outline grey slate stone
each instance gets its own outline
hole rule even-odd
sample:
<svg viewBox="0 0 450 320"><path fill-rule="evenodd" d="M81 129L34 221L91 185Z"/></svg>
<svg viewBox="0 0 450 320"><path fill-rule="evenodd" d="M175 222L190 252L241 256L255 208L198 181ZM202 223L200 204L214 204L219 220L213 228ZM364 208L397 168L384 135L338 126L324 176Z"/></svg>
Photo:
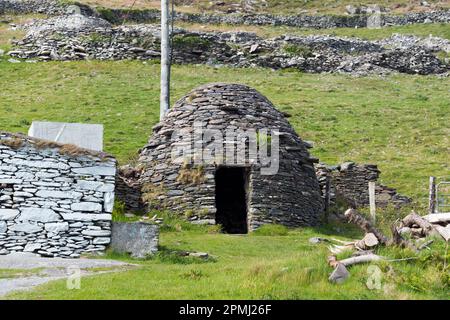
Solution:
<svg viewBox="0 0 450 320"><path fill-rule="evenodd" d="M19 210L11 209L0 209L0 220L13 220L18 216L20 212Z"/></svg>
<svg viewBox="0 0 450 320"><path fill-rule="evenodd" d="M44 208L21 208L21 213L19 217L20 222L21 221L26 221L45 222L43 223L49 222L61 221L61 216L54 211L50 209Z"/></svg>
<svg viewBox="0 0 450 320"><path fill-rule="evenodd" d="M113 250L122 253L130 253L132 257L139 258L144 258L157 252L158 251L159 233L159 227L156 225L140 222L132 223L114 222L112 227L111 248Z"/></svg>

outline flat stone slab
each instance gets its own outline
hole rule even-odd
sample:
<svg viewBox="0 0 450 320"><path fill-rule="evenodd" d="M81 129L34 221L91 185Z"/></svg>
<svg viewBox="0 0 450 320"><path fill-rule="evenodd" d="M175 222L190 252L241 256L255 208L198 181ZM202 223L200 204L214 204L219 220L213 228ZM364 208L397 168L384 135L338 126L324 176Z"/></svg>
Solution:
<svg viewBox="0 0 450 320"><path fill-rule="evenodd" d="M54 122L47 122L33 121L28 133L29 136L33 137L57 142L65 144L72 144L82 148L97 151L103 151L103 125L95 124L66 123Z"/></svg>
<svg viewBox="0 0 450 320"><path fill-rule="evenodd" d="M135 258L144 258L157 252L158 251L159 235L159 226L142 222L133 222L129 223L123 222L114 222L112 226L111 249L120 253L128 253Z"/></svg>
<svg viewBox="0 0 450 320"><path fill-rule="evenodd" d="M93 268L118 267L130 265L124 262L104 259L90 259L84 258L72 259L58 258L60 257L50 258L44 258L32 253L15 252L8 255L0 256L0 269L25 269L48 268L64 268L76 266L82 269Z"/></svg>

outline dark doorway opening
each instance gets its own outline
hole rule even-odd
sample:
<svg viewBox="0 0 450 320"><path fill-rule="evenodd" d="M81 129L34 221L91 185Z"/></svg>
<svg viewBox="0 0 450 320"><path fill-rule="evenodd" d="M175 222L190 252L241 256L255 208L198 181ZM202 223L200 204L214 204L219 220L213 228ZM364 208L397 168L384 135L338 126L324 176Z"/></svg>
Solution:
<svg viewBox="0 0 450 320"><path fill-rule="evenodd" d="M216 198L216 223L222 225L224 232L234 234L244 234L248 232L247 217L246 189L247 179L247 171L245 168L233 167L221 167L217 169L215 177L216 189L215 200Z"/></svg>

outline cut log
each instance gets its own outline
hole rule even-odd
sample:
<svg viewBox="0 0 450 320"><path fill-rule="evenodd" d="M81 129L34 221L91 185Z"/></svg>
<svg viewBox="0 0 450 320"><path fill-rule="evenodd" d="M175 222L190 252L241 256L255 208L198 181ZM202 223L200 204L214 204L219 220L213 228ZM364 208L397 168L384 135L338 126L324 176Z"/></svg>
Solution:
<svg viewBox="0 0 450 320"><path fill-rule="evenodd" d="M329 265L334 268L337 267L338 263L336 256L329 256L327 260Z"/></svg>
<svg viewBox="0 0 450 320"><path fill-rule="evenodd" d="M396 225L398 224L398 221L391 226L392 238L389 242L388 244L390 245L394 245L398 246L402 248L409 248L413 250L416 250L416 248L414 244L402 238Z"/></svg>
<svg viewBox="0 0 450 320"><path fill-rule="evenodd" d="M437 223L437 224L444 223L450 223L450 213L435 213L437 214L432 214L424 216L422 218L429 222L434 224Z"/></svg>
<svg viewBox="0 0 450 320"><path fill-rule="evenodd" d="M361 256L366 255L373 254L373 251L371 250L366 250L364 251L357 251L352 254L352 256Z"/></svg>
<svg viewBox="0 0 450 320"><path fill-rule="evenodd" d="M375 247L379 244L379 242L376 236L372 233L367 233L362 240L360 240L355 243L355 247L359 250L367 250L371 249Z"/></svg>
<svg viewBox="0 0 450 320"><path fill-rule="evenodd" d="M353 242L352 244L340 246L341 245L333 245L328 247L331 253L336 255L348 250L353 250L355 247Z"/></svg>
<svg viewBox="0 0 450 320"><path fill-rule="evenodd" d="M372 262L378 261L385 260L385 258L374 254L367 254L369 255L365 255L348 258L337 262L347 267L348 266L354 265L356 264Z"/></svg>
<svg viewBox="0 0 450 320"><path fill-rule="evenodd" d="M426 235L430 234L433 230L434 228L432 224L428 221L413 211L412 213L403 218L402 222L402 226L411 228L415 225L416 225L423 230L420 230Z"/></svg>
<svg viewBox="0 0 450 320"><path fill-rule="evenodd" d="M357 212L355 209L348 209L344 214L344 215L348 221L349 222L353 223L360 227L361 229L367 233L371 233L375 235L375 236L381 244L387 244L389 239L385 236L377 229L372 225L373 224L359 214Z"/></svg>

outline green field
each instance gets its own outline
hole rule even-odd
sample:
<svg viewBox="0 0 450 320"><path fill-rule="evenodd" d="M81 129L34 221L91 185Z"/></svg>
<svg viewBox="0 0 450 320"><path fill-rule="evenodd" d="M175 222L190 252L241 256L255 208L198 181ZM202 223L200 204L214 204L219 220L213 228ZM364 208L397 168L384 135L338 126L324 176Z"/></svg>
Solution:
<svg viewBox="0 0 450 320"><path fill-rule="evenodd" d="M310 14L346 14L345 6L349 5L371 5L375 3L388 9L394 13L417 12L423 11L430 8L422 6L420 0L380 0L375 2L371 0L266 0L267 5L259 5L257 1L253 8L253 12L260 13L285 14L297 14L306 12ZM228 0L220 1L218 5L216 1L202 0L175 0L176 10L186 12L226 12L230 9L237 8L232 5L240 5L242 0ZM160 8L160 2L152 0L77 0L78 2L100 7L130 9L147 9ZM434 9L450 7L448 1L442 0L429 0L428 2ZM75 2L70 0L60 0L64 2Z"/></svg>
<svg viewBox="0 0 450 320"><path fill-rule="evenodd" d="M67 290L64 280L43 285L31 292L9 294L8 299L448 299L450 280L448 269L445 265L445 250L443 241L435 243L432 251L424 250L418 255L407 250L383 249L378 252L390 259L416 257L412 260L376 263L381 272L380 289L368 289L366 284L370 277L374 276L368 265L361 265L350 268L351 276L344 284L336 285L328 282L328 275L333 269L327 266L326 259L329 254L326 244L312 245L307 241L311 236L335 237L344 234L348 236L362 236L347 225L336 225L316 229L306 228L288 231L280 227L267 226L252 234L243 236L218 234L204 227L196 227L172 219L161 235L161 252L152 259L141 262L111 253L108 257L137 263L141 266L130 271L83 278L80 290ZM207 260L181 257L175 253L182 250L207 252L211 255ZM340 258L348 256L345 252Z"/></svg>
<svg viewBox="0 0 450 320"><path fill-rule="evenodd" d="M421 205L426 203L428 177L432 175L443 177L449 174L448 154L449 150L449 108L450 104L449 79L445 78L404 75L358 78L346 75L314 74L305 74L295 71L274 71L263 69L214 68L205 66L178 66L173 67L172 102L200 84L211 82L241 82L259 90L265 95L281 110L291 114L290 122L303 139L314 141L313 155L330 164L351 160L363 163L377 163L382 171L382 182L397 188L401 192L411 196ZM145 144L151 132L151 127L158 122L159 106L159 65L134 61L106 62L93 61L75 62L25 63L13 64L3 60L0 64L0 107L1 113L0 126L3 130L26 132L31 122L37 120L101 123L105 125L105 148L123 164L134 157L138 149Z"/></svg>
<svg viewBox="0 0 450 320"><path fill-rule="evenodd" d="M262 37L267 38L275 37L283 35L295 35L299 36L316 35L327 35L343 37L353 37L365 40L378 40L390 37L394 34L412 35L420 37L427 37L431 35L435 37L439 37L450 40L450 29L448 24L439 23L433 24L420 24L400 26L394 26L384 27L380 29L356 28L312 29L281 26L268 26L230 25L218 25L210 24L206 25L177 22L175 26L190 30L205 32L209 31L234 32L243 32L241 31L253 32Z"/></svg>
<svg viewBox="0 0 450 320"><path fill-rule="evenodd" d="M400 249L379 249L377 253L391 259L414 258L410 260L377 263L382 275L380 290L369 290L365 284L372 275L366 264L350 268L351 276L343 285L330 284L327 279L332 269L325 263L329 253L326 244L312 245L307 240L315 236L330 238L351 239L361 238L362 234L350 226L337 223L316 228L285 229L279 226L267 226L250 235L236 236L217 233L217 229L190 225L165 213L161 237L161 252L153 259L137 261L110 252L107 257L138 263L141 267L131 270L83 278L81 290L67 290L64 281L53 282L31 291L12 294L11 299L305 299L448 299L450 287L449 255L443 241L434 241L431 250L422 250L420 254ZM215 68L202 65L174 65L172 79L172 103L196 86L210 82L239 82L255 88L268 97L279 109L293 115L289 120L302 139L314 141L313 155L330 165L350 160L362 163L377 163L382 172L381 182L413 198L415 208L422 214L427 203L428 176L450 179L449 161L450 79L436 76L401 75L356 77L336 74L306 74L293 70L275 71L264 69ZM0 58L0 128L5 131L26 132L33 120L96 123L105 125L105 149L124 164L135 159L137 152L146 142L159 118L159 63L132 61L96 61L29 63L9 63L6 55ZM441 25L403 27L402 31L422 35L432 30L433 34L449 39L448 29ZM408 208L400 212L390 209L378 212L378 225L386 231L390 223L407 212ZM6 23L0 23L0 49L11 49L10 38L23 36L23 31L9 31ZM379 38L386 30L338 29L339 35L365 34L370 39ZM212 256L206 260L180 257L176 252L185 250L207 252ZM21 270L0 270L0 279L30 274ZM258 32L271 36L282 29L262 27Z"/></svg>

